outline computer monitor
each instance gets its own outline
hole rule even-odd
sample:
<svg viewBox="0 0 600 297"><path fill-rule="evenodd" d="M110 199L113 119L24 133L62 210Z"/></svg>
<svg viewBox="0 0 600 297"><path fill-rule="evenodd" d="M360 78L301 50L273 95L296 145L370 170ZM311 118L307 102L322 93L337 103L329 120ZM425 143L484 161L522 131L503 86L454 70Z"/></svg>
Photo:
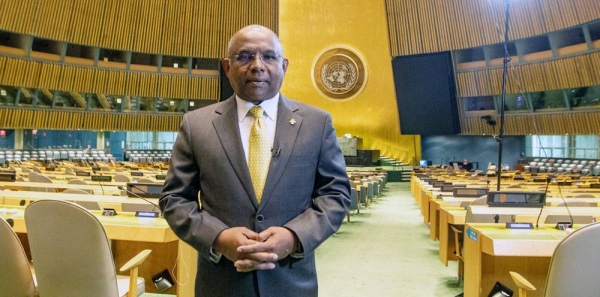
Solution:
<svg viewBox="0 0 600 297"><path fill-rule="evenodd" d="M434 185L432 184L437 183L441 181L436 178L428 178L430 179L425 179L425 181L430 185Z"/></svg>
<svg viewBox="0 0 600 297"><path fill-rule="evenodd" d="M536 191L537 192L529 191L488 191L487 203L489 206L498 207L541 207L545 204L546 196L546 192Z"/></svg>
<svg viewBox="0 0 600 297"><path fill-rule="evenodd" d="M488 194L488 189L484 188L474 188L458 187L454 187L453 190L453 196L456 197L480 197L484 195Z"/></svg>
<svg viewBox="0 0 600 297"><path fill-rule="evenodd" d="M429 160L420 160L419 162L419 166L422 167L427 167L432 165L432 162Z"/></svg>
<svg viewBox="0 0 600 297"><path fill-rule="evenodd" d="M441 187L441 191L444 192L453 192L454 188L464 188L467 186L465 185L442 185Z"/></svg>
<svg viewBox="0 0 600 297"><path fill-rule="evenodd" d="M75 172L76 176L91 176L91 173L87 171L77 171Z"/></svg>
<svg viewBox="0 0 600 297"><path fill-rule="evenodd" d="M450 182L438 181L431 184L434 188L440 188L445 185L450 185L451 187L452 183Z"/></svg>
<svg viewBox="0 0 600 297"><path fill-rule="evenodd" d="M112 180L112 176L108 175L91 175L91 179L92 181L101 182L111 182Z"/></svg>
<svg viewBox="0 0 600 297"><path fill-rule="evenodd" d="M0 171L0 181L16 181L16 172L12 171Z"/></svg>
<svg viewBox="0 0 600 297"><path fill-rule="evenodd" d="M142 183L127 183L127 195L132 198L139 196L146 198L160 198L163 186L162 184Z"/></svg>

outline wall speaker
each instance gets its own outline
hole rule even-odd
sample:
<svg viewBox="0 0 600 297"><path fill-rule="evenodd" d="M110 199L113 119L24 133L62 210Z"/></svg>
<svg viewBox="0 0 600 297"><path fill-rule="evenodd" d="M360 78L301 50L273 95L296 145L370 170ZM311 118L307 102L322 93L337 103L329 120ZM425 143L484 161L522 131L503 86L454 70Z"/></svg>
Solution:
<svg viewBox="0 0 600 297"><path fill-rule="evenodd" d="M454 135L460 133L460 125L458 113L453 65L450 52L442 52L438 53L395 57L392 61L392 65L400 123L400 130L402 134L434 135Z"/></svg>

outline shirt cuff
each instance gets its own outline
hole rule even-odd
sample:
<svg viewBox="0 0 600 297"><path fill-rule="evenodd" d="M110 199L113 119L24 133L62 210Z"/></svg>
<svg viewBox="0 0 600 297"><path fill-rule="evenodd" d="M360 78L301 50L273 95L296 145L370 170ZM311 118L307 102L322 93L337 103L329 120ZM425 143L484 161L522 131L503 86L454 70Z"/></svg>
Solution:
<svg viewBox="0 0 600 297"><path fill-rule="evenodd" d="M215 252L211 246L209 253L209 260L215 264L218 264L222 256L222 254L218 252Z"/></svg>
<svg viewBox="0 0 600 297"><path fill-rule="evenodd" d="M304 251L301 242L298 240L296 245L292 253L290 253L290 257L297 259L302 259L304 256Z"/></svg>

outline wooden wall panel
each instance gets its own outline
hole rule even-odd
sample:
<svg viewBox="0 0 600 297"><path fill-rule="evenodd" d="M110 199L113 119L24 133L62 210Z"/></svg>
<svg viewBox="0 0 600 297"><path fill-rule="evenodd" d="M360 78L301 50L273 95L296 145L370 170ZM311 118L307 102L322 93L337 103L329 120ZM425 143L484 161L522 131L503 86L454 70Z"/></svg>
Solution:
<svg viewBox="0 0 600 297"><path fill-rule="evenodd" d="M0 10L3 16L0 20L0 30L87 46L151 54L209 58L227 57L227 44L231 35L241 27L251 24L263 24L278 33L279 4L277 0L208 0L204 1L190 0L175 1L159 0L0 0ZM114 95L189 99L217 100L219 96L219 79L215 77L205 77L133 72L87 67L1 56L0 61L0 85L5 85L57 91ZM49 110L0 109L0 127L12 128L118 130L177 131L181 120L181 115L171 116L151 114L128 114L69 112Z"/></svg>
<svg viewBox="0 0 600 297"><path fill-rule="evenodd" d="M522 93L561 89L574 88L600 84L600 51L588 53L553 60L519 64L508 68L507 93ZM457 72L456 76L458 97L468 97L494 95L501 95L502 67Z"/></svg>
<svg viewBox="0 0 600 297"><path fill-rule="evenodd" d="M0 12L2 12L2 16L0 19L0 27L7 31L18 32L26 34L32 34L34 31L35 21L38 16L36 12L38 3L41 0L22 0L18 1L12 0L0 0Z"/></svg>
<svg viewBox="0 0 600 297"><path fill-rule="evenodd" d="M7 129L44 129L75 130L79 129L90 130L134 131L178 131L180 123L182 119L182 115L129 114L109 113L93 113L61 111L0 108L0 126Z"/></svg>
<svg viewBox="0 0 600 297"><path fill-rule="evenodd" d="M76 23L72 23L73 15L73 0L46 0L44 1L38 1L36 4L37 10L30 12L39 17L35 18L35 24L36 32L39 32L39 36L53 36L53 39L58 40L67 40L70 28L85 20L82 18ZM59 15L55 14L60 11Z"/></svg>
<svg viewBox="0 0 600 297"><path fill-rule="evenodd" d="M505 11L504 0L385 0L388 17L390 48L393 57L398 56L437 52L475 47L502 42L505 18ZM513 40L535 36L575 26L598 19L600 12L600 3L596 0L528 0L526 1L510 1L510 20L509 39Z"/></svg>
<svg viewBox="0 0 600 297"><path fill-rule="evenodd" d="M506 114L504 130L505 135L527 135L531 134L538 135L556 135L565 134L588 135L597 134L600 129L600 111L591 110L587 111L564 113L546 113L524 114ZM461 134L466 135L497 135L499 128L499 116L492 116L493 120L497 121L498 125L494 126L487 125L486 122L478 117L465 117L461 118Z"/></svg>
<svg viewBox="0 0 600 297"><path fill-rule="evenodd" d="M98 46L108 48L101 41L102 36L106 34L102 29L105 24L108 24L108 20L112 19L112 15L108 13L107 7L114 1L96 0L85 1L77 0L72 0L74 7L71 22L73 24L78 24L69 31L73 34L65 41L80 44L92 46ZM52 38L52 36L47 37Z"/></svg>
<svg viewBox="0 0 600 297"><path fill-rule="evenodd" d="M2 14L0 21L0 29L48 39L104 48L144 53L213 58L225 58L228 38L241 27L251 24L262 24L278 32L278 0L206 0L202 1L192 0L169 1L165 0L0 0L0 10Z"/></svg>
<svg viewBox="0 0 600 297"><path fill-rule="evenodd" d="M103 69L30 60L4 57L0 57L0 85L7 85L11 86L64 91L73 91L81 93L97 93L111 95L119 95L184 99L198 99L219 100L219 77L204 77L148 73L128 72L123 70Z"/></svg>

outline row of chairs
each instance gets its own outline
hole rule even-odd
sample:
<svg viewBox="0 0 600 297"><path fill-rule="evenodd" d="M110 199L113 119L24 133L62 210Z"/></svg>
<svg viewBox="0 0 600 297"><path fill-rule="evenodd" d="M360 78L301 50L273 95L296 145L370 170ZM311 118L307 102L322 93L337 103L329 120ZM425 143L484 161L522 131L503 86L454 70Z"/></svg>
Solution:
<svg viewBox="0 0 600 297"><path fill-rule="evenodd" d="M569 159L541 158L535 158L531 161L533 162L545 164L555 164L553 163L562 164L573 164L592 165L596 165L597 161L595 160L587 160L573 159Z"/></svg>
<svg viewBox="0 0 600 297"><path fill-rule="evenodd" d="M28 178L29 182L36 183L53 183L53 180L49 177L39 172L39 167L36 172L36 167L33 167L33 170L28 170L23 172L28 173ZM117 173L113 175L114 182L132 182L133 178L129 175L124 173ZM45 192L56 192L56 189L50 188L31 187L27 189L24 189L30 191ZM89 184L86 181L75 178L73 178L66 183L71 184L76 184L85 185ZM86 190L68 189L63 191L63 193L73 193L71 194L79 193L92 194ZM151 179L147 178L140 178L135 181L141 183L155 183L155 181ZM75 172L68 172L67 175L75 175ZM18 181L24 181L23 177L18 177ZM95 209L100 209L98 208L92 208Z"/></svg>
<svg viewBox="0 0 600 297"><path fill-rule="evenodd" d="M82 160L91 161L98 161L107 163L111 161L116 162L116 158L111 154L107 154L102 150L92 150L90 154L85 154L82 152L75 152L75 155L70 154L72 152L69 152L69 158L67 160L74 162L78 162Z"/></svg>
<svg viewBox="0 0 600 297"><path fill-rule="evenodd" d="M351 203L347 217L347 221L350 222L350 213L360 213L360 209L364 204L364 207L368 207L370 203L380 195L381 195L384 189L387 182L387 174L378 174L377 176L373 176L366 178L351 180Z"/></svg>
<svg viewBox="0 0 600 297"><path fill-rule="evenodd" d="M548 173L567 174L571 174L592 175L596 176L600 175L600 165L590 165L562 163L540 163L532 162L528 165L526 165L522 168L525 172L534 173Z"/></svg>
<svg viewBox="0 0 600 297"><path fill-rule="evenodd" d="M137 163L140 162L169 162L171 155L171 151L140 151L135 150L131 151L125 151L125 160L128 161Z"/></svg>
<svg viewBox="0 0 600 297"><path fill-rule="evenodd" d="M24 216L30 250L36 274L31 273L29 260L18 237L7 220L0 218L0 248L3 252L0 256L0 296L135 296L140 296L145 290L145 280L138 277L138 268L150 254L151 250L143 250L120 268L121 272L130 271L129 276L117 276L109 239L102 225L95 216L85 209L70 202L55 200L42 200L30 204L25 210Z"/></svg>
<svg viewBox="0 0 600 297"><path fill-rule="evenodd" d="M128 158L125 160L136 163L143 162L169 162L172 155L168 154L159 154L155 155L151 154L130 154Z"/></svg>
<svg viewBox="0 0 600 297"><path fill-rule="evenodd" d="M103 150L92 150L90 154L86 154L80 150L22 150L8 150L6 151L0 151L0 164L25 161L40 161L45 162L63 160L68 160L74 162L78 162L82 160L107 162L111 161L116 161L116 158L111 154L107 153Z"/></svg>
<svg viewBox="0 0 600 297"><path fill-rule="evenodd" d="M105 208L113 208L118 212L155 211L160 211L152 204L122 203L102 203L83 200L74 200L75 203L89 210L101 210ZM42 174L35 172L29 172L29 182L42 183L53 183L53 181L48 177ZM92 190L74 189L65 189L60 193L68 194L89 195L94 194ZM34 187L27 188L24 188L25 191L48 192L54 193L58 191L54 188ZM131 178L124 174L115 174L115 181L130 182ZM66 183L70 184L89 185L86 181L78 179L71 179ZM154 183L154 180L141 178L142 179L137 180L138 183ZM21 176L19 181L24 181Z"/></svg>

